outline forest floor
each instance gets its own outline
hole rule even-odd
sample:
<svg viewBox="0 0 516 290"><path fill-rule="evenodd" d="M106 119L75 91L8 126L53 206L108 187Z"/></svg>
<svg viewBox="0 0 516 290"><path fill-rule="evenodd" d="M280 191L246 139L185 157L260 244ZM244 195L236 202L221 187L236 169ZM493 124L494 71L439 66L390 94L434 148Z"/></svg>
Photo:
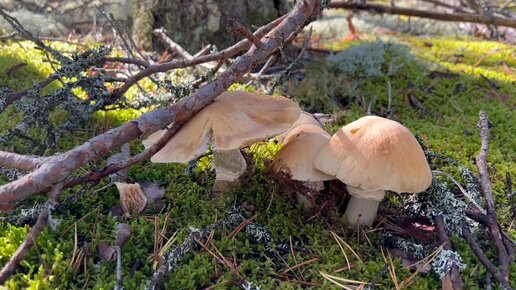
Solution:
<svg viewBox="0 0 516 290"><path fill-rule="evenodd" d="M9 289L111 289L116 283L116 260L102 260L99 245L113 245L118 223L127 223L133 233L121 249L123 285L125 289L142 289L162 259L163 253L181 244L190 234L226 217L231 208L236 207L250 224L236 232L234 227L218 227L183 257L165 281L166 289L296 289L307 287L326 289L339 288L338 283L352 289L372 282L379 289L396 289L400 284L410 289L441 289L439 264L433 264L435 271L423 266L413 278L414 268L405 266L436 252L439 247L432 221L422 212L415 214L410 209L425 202L416 196L391 193L384 199L374 228L347 228L341 218L346 202L341 183L331 183L329 197L322 196L311 210L304 208L290 197L294 187L268 171L268 162L280 148L274 141L256 144L244 150L251 164L240 186L214 202L211 192L214 176L210 168L210 156L203 157L194 169L181 164L153 164L148 160L129 169L129 182L152 183L164 189L164 199L138 216L122 217L117 209L119 198L117 189L106 179L91 187L77 187L66 191L63 198L80 195L74 202L66 202L52 215L53 226L46 229L5 286ZM480 110L485 110L492 125L488 164L500 226L512 239L516 239L516 228L505 186L506 172L516 178L516 48L497 42L393 35L387 40L335 41L318 44L320 48L340 52L331 56L304 57L301 71L276 90L293 98L307 111L333 114L337 120L324 126L329 133L369 112L383 116L389 114L389 85L391 92L393 117L418 135L428 150L451 158L467 170L477 173L474 160L480 149L478 123ZM47 77L52 69L41 54L28 43L2 42L0 50L0 86L18 90ZM25 140L12 139L2 145L2 150L47 155L72 148L97 134L138 116L142 112L128 109L96 113L93 119L82 128L62 137L56 149L36 152ZM34 217L31 213L45 198L40 196L28 200L14 212L0 217L0 265L5 264L23 240ZM486 271L456 230L449 228L453 235L452 241L465 266L462 272L464 289L486 289ZM431 164L432 168L449 174L466 185L462 169L434 158ZM0 133L4 133L20 119L13 108L0 115ZM437 175L436 180L446 185L452 194L458 191L449 180ZM55 42L51 46L72 52L77 46ZM141 142L130 143L133 155L143 149ZM450 228L460 212L451 213L443 209L443 214L450 214ZM67 116L57 111L51 121L59 121ZM26 63L26 67L13 71L8 69L20 63ZM236 85L232 88L253 90L253 86ZM490 249L489 239L483 239L481 246ZM141 82L144 88L153 89L151 82ZM31 133L36 137L44 133L35 128ZM475 236L486 237L480 227ZM494 257L494 250L486 250L490 258ZM516 264L510 271L516 276ZM60 86L56 83L48 91ZM516 278L511 284L516 289Z"/></svg>

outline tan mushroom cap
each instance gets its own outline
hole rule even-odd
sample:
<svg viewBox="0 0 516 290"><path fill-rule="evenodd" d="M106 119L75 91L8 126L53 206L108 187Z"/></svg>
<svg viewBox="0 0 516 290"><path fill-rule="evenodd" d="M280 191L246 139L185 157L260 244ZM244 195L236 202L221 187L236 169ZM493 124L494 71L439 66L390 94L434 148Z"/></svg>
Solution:
<svg viewBox="0 0 516 290"><path fill-rule="evenodd" d="M432 174L422 149L416 139L407 128L395 121L375 116L365 116L341 128L330 138L330 142L325 145L317 157L315 165L317 169L335 176L347 185L365 190L389 190L397 192L419 192L425 190L431 184Z"/></svg>
<svg viewBox="0 0 516 290"><path fill-rule="evenodd" d="M303 181L321 181L334 179L334 177L317 170L314 165L315 160L321 149L325 144L329 142L330 135L317 125L309 124L302 124L291 130L284 140L284 145L281 150L277 153L273 161L273 166L276 171L282 171L291 175L292 179Z"/></svg>
<svg viewBox="0 0 516 290"><path fill-rule="evenodd" d="M151 158L152 162L161 163L176 162L185 163L197 157L206 151L208 144L212 144L215 150L219 151L236 149L273 136L283 132L289 128L293 122L299 118L300 110L296 103L284 97L275 97L253 92L233 91L235 92L225 92L216 98L213 103L207 106L181 127L172 139L159 151ZM143 143L147 148L155 143L166 132L162 130L151 135Z"/></svg>
<svg viewBox="0 0 516 290"><path fill-rule="evenodd" d="M298 126L305 124L310 124L315 125L321 128L322 128L322 126L320 122L311 114L307 112L301 111L301 113L298 118L287 131L275 137L278 142L282 144L285 144L284 140L287 135L295 128Z"/></svg>

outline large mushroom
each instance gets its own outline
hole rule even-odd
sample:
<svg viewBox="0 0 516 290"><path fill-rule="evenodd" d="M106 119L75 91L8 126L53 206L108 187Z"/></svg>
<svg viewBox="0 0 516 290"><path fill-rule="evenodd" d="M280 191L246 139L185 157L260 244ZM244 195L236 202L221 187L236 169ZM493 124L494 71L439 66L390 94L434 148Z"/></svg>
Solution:
<svg viewBox="0 0 516 290"><path fill-rule="evenodd" d="M246 170L246 163L241 153L240 148L284 132L298 119L300 112L298 105L285 97L273 97L258 93L238 91L224 92L187 122L179 130L163 148L151 157L151 161L157 163L167 163L174 162L185 163L203 154L211 143L213 151L213 166L216 172L216 178L214 186L215 193L225 190ZM161 130L149 136L143 143L147 148L153 144L162 137L165 131Z"/></svg>
<svg viewBox="0 0 516 290"><path fill-rule="evenodd" d="M375 116L365 116L339 129L322 149L315 162L315 167L323 172L334 176L346 184L348 192L352 195L344 215L350 224L372 225L378 209L379 204L385 195L386 190L397 192L422 192L430 186L432 178L431 171L421 147L414 136L407 128L395 121Z"/></svg>

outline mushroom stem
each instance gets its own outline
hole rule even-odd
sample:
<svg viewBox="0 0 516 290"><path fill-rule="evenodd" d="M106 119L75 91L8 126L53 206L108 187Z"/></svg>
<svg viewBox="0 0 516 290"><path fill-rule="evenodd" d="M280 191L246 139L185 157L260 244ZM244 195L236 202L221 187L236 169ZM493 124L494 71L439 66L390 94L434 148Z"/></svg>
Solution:
<svg viewBox="0 0 516 290"><path fill-rule="evenodd" d="M351 186L347 186L347 191L351 194L351 198L347 206L344 216L347 221L350 225L354 225L358 224L368 226L372 225L377 213L380 202L385 195L385 190L365 190Z"/></svg>
<svg viewBox="0 0 516 290"><path fill-rule="evenodd" d="M213 188L214 194L228 190L235 182L245 171L247 167L246 162L239 149L233 149L235 150L219 151L213 151L213 168L215 169L216 175L215 183Z"/></svg>

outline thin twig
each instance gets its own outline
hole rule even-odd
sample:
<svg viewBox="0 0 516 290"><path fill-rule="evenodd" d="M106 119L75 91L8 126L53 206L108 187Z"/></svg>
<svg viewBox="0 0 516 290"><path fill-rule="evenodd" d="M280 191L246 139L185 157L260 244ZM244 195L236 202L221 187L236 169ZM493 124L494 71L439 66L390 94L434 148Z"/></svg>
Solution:
<svg viewBox="0 0 516 290"><path fill-rule="evenodd" d="M155 29L153 32L163 44L164 44L170 49L184 59L192 60L194 57L187 51L182 47L167 36L167 32L162 26L161 28Z"/></svg>
<svg viewBox="0 0 516 290"><path fill-rule="evenodd" d="M228 24L227 31L241 36L246 38L254 44L257 48L261 48L262 43L261 42L259 38L257 37L252 33L244 26L237 21L233 19L228 22Z"/></svg>
<svg viewBox="0 0 516 290"><path fill-rule="evenodd" d="M58 184L49 192L49 196L45 205L36 222L29 232L25 239L18 248L14 254L10 259L4 266L0 272L0 284L5 283L9 277L13 274L16 268L22 260L27 252L30 250L35 243L38 237L45 228L49 221L51 217L51 211L55 208L58 203L58 199L62 188L62 184Z"/></svg>
<svg viewBox="0 0 516 290"><path fill-rule="evenodd" d="M504 26L516 28L516 19L500 17L495 15L485 15L469 13L441 13L428 10L424 10L408 8L404 8L395 6L388 6L384 5L355 2L332 1L329 5L329 8L337 8L361 10L387 14L402 15L425 18L443 21L480 23L490 25Z"/></svg>
<svg viewBox="0 0 516 290"><path fill-rule="evenodd" d="M509 275L511 260L512 260L504 244L500 228L498 224L494 202L492 189L488 174L486 158L487 159L489 139L490 135L488 118L485 111L481 110L479 114L480 118L479 125L480 129L481 145L480 153L476 156L476 162L480 177L481 187L485 197L486 203L486 210L489 223L489 231L493 240L493 243L497 251L498 259L500 266L500 273L504 280L498 282L502 284L502 286L508 289L510 288L509 279Z"/></svg>
<svg viewBox="0 0 516 290"><path fill-rule="evenodd" d="M446 230L444 220L442 216L435 216L434 219L435 226L437 230L438 235L440 244L442 244L444 250L452 250L452 246L450 238ZM450 272L446 274L450 276L453 287L454 290L462 290L462 283L459 266L452 261L448 261L448 263L453 263L450 268Z"/></svg>

